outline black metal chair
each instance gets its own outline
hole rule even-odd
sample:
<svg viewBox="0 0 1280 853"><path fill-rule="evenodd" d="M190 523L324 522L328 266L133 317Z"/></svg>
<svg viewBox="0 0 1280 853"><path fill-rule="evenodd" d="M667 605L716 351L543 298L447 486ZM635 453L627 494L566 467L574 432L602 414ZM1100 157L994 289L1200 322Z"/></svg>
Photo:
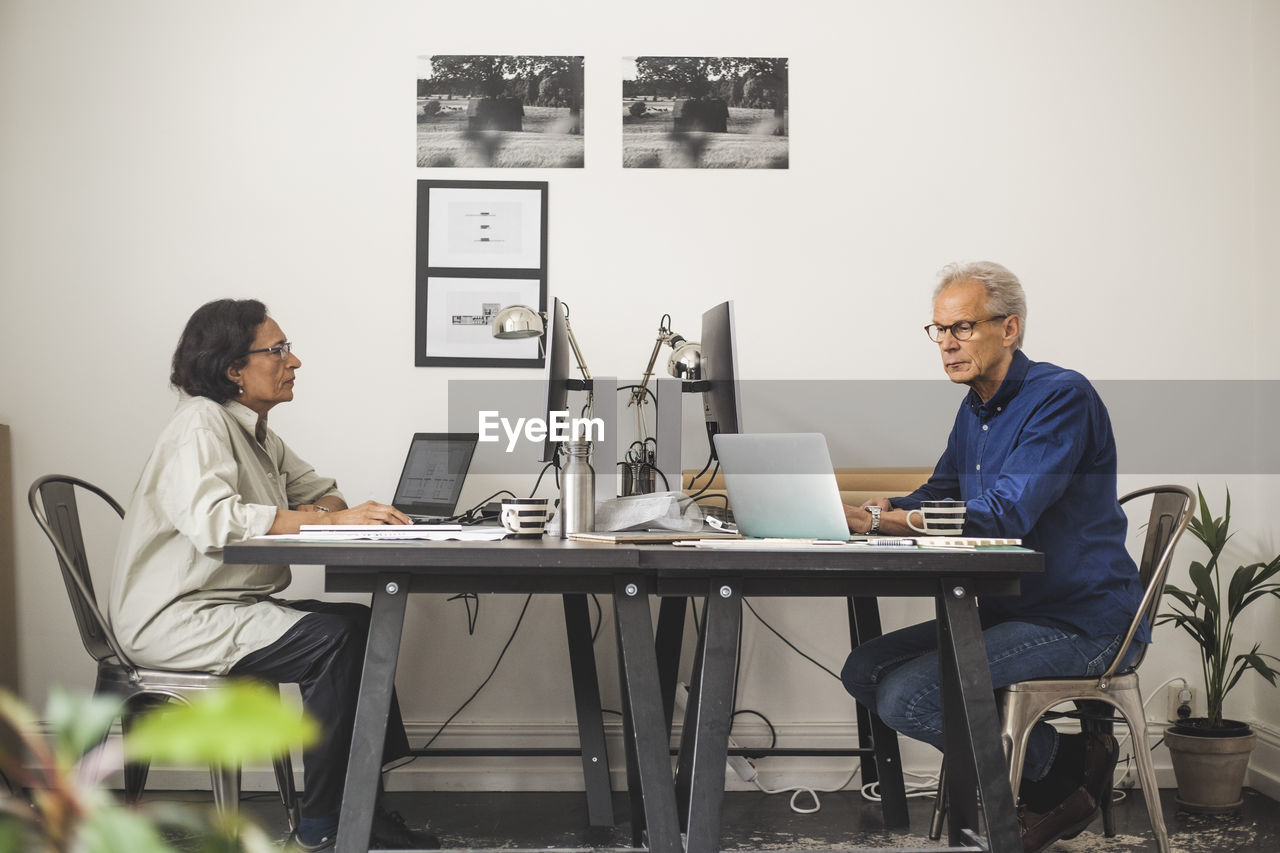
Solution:
<svg viewBox="0 0 1280 853"><path fill-rule="evenodd" d="M34 517L54 547L84 646L97 663L95 695L107 694L123 700L121 723L126 738L136 718L145 711L170 701L186 702L200 692L224 685L232 679L208 673L160 670L137 667L122 650L97 604L83 537L77 503L77 491L95 494L123 519L124 509L106 491L81 479L61 474L38 478L29 489L28 501ZM222 813L238 810L241 786L241 767L212 766L210 770L215 807ZM287 752L274 759L275 776L291 831L297 826L299 810L290 757ZM149 769L148 762L131 762L125 765L124 775L126 800L135 803L142 795Z"/></svg>
<svg viewBox="0 0 1280 853"><path fill-rule="evenodd" d="M1016 800L1019 789L1028 737L1034 724L1046 715L1079 718L1084 727L1110 732L1115 721L1127 723L1131 735L1132 751L1158 850L1165 853L1170 850L1167 831L1162 816L1155 773L1147 743L1146 720L1137 672L1148 648L1144 644L1135 663L1122 670L1119 666L1143 620L1153 625L1162 597L1173 551L1196 509L1196 496L1191 490L1178 484L1142 488L1120 497L1120 505L1145 496L1152 497L1141 558L1137 567L1146 592L1110 668L1101 676L1091 677L1038 679L1012 684L1002 692L1002 738L1009 761L1010 784ZM1106 838L1115 836L1111 780L1107 780L1101 804ZM929 836L939 840L946 808L942 794L944 763ZM1068 702L1076 702L1077 711L1049 714L1050 709Z"/></svg>

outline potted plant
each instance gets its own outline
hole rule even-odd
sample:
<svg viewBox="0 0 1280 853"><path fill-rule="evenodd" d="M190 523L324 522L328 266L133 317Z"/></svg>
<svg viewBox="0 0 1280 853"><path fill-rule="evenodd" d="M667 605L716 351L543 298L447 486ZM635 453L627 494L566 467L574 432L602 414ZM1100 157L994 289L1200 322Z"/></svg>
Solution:
<svg viewBox="0 0 1280 853"><path fill-rule="evenodd" d="M1256 737L1247 723L1223 718L1223 706L1227 695L1251 669L1275 686L1278 672L1269 661L1280 663L1280 658L1261 652L1257 642L1246 653L1233 653L1236 620L1248 606L1266 597L1280 598L1280 583L1275 582L1280 569L1280 558L1238 566L1228 577L1218 563L1230 537L1231 501L1228 489L1224 516L1215 518L1199 488L1199 517L1192 517L1187 528L1210 551L1208 563L1191 562L1189 574L1192 586L1189 590L1170 584L1163 591L1173 603L1171 611L1158 616L1155 624L1173 623L1191 636L1199 647L1205 688L1206 717L1184 719L1165 730L1165 743L1169 747L1178 788L1177 804L1191 811L1210 813L1230 811L1240 805L1244 778Z"/></svg>

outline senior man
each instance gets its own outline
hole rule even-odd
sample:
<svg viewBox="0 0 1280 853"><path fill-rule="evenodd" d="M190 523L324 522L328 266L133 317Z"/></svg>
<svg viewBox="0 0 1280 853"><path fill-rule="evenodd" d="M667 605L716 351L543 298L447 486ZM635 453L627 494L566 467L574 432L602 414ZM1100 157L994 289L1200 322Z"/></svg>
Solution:
<svg viewBox="0 0 1280 853"><path fill-rule="evenodd" d="M1127 523L1116 498L1116 448L1108 412L1091 384L1079 373L1029 359L1021 350L1027 314L1025 294L1017 277L1000 264L981 262L944 268L934 294L933 320L925 330L938 347L947 377L971 389L960 406L945 450L928 481L905 498L879 498L845 510L851 531L912 535L905 516L925 500L959 499L966 503L966 535L1021 538L1025 546L1044 553L1044 573L1023 578L1020 596L983 598L978 604L994 687L1035 678L1101 674L1112 661L1143 594L1136 566L1124 547ZM1118 747L1112 735L1097 733L1062 735L1042 720L1030 734L1021 786L1019 815L1024 851L1037 851L1080 832L1094 819L1106 780L1114 771ZM853 649L841 676L846 689L896 731L941 748L943 743L936 624L931 621L887 634ZM1137 640L1150 642L1147 626Z"/></svg>

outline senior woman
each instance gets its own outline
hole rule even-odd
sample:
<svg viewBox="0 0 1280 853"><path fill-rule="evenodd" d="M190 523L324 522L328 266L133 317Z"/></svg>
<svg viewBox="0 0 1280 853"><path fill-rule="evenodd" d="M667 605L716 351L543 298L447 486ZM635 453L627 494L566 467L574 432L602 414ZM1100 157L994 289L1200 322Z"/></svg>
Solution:
<svg viewBox="0 0 1280 853"><path fill-rule="evenodd" d="M275 598L291 581L289 566L223 564L223 546L264 534L297 532L303 523L402 524L410 520L394 507L372 501L348 508L333 479L320 476L267 426L268 414L277 404L292 400L300 362L281 329L260 301L223 299L202 305L188 320L173 357L171 380L182 399L145 465L128 510L117 551L109 604L110 622L126 651L140 664L159 668L254 676L299 684L305 709L322 723L322 739L304 752L304 790L301 796L302 820L291 841L299 850L327 850L335 839L370 610L361 604ZM436 849L438 839L407 827L399 816L379 808L374 818L373 847ZM406 757L410 750L394 695L384 751L384 765Z"/></svg>

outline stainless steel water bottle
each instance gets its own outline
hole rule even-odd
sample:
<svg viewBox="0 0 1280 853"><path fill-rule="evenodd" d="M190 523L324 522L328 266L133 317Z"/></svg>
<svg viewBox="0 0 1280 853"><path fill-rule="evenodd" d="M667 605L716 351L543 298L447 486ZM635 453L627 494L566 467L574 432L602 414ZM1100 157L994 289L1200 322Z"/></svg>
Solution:
<svg viewBox="0 0 1280 853"><path fill-rule="evenodd" d="M591 441L570 441L565 444L567 460L561 475L561 487L562 539L570 533L593 531L594 527L595 491L595 473L590 463Z"/></svg>

